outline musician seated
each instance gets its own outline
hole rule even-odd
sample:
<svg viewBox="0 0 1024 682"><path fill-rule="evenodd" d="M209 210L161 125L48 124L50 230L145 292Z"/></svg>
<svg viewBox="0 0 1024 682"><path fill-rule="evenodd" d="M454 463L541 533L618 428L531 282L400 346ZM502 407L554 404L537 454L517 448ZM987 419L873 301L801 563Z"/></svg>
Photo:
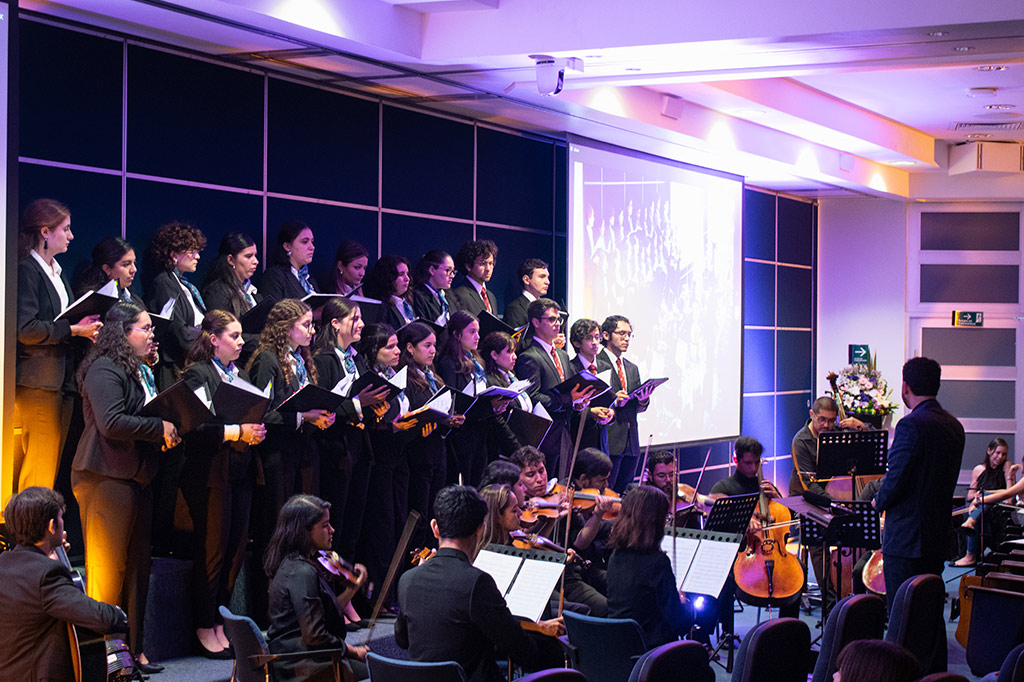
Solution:
<svg viewBox="0 0 1024 682"><path fill-rule="evenodd" d="M516 464L506 460L498 459L485 466L478 488L481 492L485 487L495 485L508 485L515 494L519 511L523 509L527 502L526 485L522 478L522 469Z"/></svg>
<svg viewBox="0 0 1024 682"><path fill-rule="evenodd" d="M343 649L345 654L344 666L356 680L368 678L365 662L367 647L346 645L346 628L343 610L366 580L366 568L356 565L354 578L339 593L327 580L317 559L320 552L329 552L332 546L334 530L330 523L330 503L311 495L294 495L282 507L264 558L264 570L270 580L268 644L271 654L310 652L321 649ZM275 679L279 681L328 681L336 679L330 657L311 657L275 662Z"/></svg>
<svg viewBox="0 0 1024 682"><path fill-rule="evenodd" d="M737 469L732 476L719 481L711 488L710 496L720 495L731 496L763 492L770 499L783 497L775 486L770 480L763 480L759 482L758 477L763 449L762 444L754 438L746 436L741 436L735 440L733 461ZM751 519L749 530L756 530L760 528L761 522L756 513Z"/></svg>
<svg viewBox="0 0 1024 682"><path fill-rule="evenodd" d="M609 618L632 618L640 624L648 648L653 648L685 636L693 624L692 609L677 589L669 558L661 548L669 506L668 498L659 490L651 486L641 485L627 493L623 499L621 512L612 529L609 543L613 549L607 571Z"/></svg>
<svg viewBox="0 0 1024 682"><path fill-rule="evenodd" d="M7 529L17 544L13 550L0 554L0 614L0 680L46 680L64 682L75 682L72 645L68 624L84 627L104 634L127 631L128 621L124 612L117 606L96 601L86 596L83 588L75 586L72 576L62 563L54 558L57 547L66 547L63 517L65 506L61 494L48 488L32 486L11 497L4 512Z"/></svg>
<svg viewBox="0 0 1024 682"><path fill-rule="evenodd" d="M512 453L510 460L521 469L520 479L526 490L526 503L519 505L526 511L533 511L540 508L555 509L550 514L551 518L533 519L535 518L523 519L524 526L529 526L530 531L545 535L552 529L554 520L568 515L568 504L563 501L561 494L549 495L549 491L553 489L556 482L553 478L549 482L545 460L545 455L533 446L522 446Z"/></svg>
<svg viewBox="0 0 1024 682"><path fill-rule="evenodd" d="M492 577L473 566L485 528L487 504L475 490L466 486L449 486L440 491L434 502L435 517L429 525L440 544L436 555L422 565L407 571L400 579L398 589L400 612L395 629L396 643L407 650L414 661L456 661L461 665L469 682L497 682L502 679L496 664L497 657L509 657L519 665L533 667L542 663L537 645L527 635L510 612ZM560 618L539 623L546 633L559 634L563 629Z"/></svg>
<svg viewBox="0 0 1024 682"><path fill-rule="evenodd" d="M970 505L968 518L962 524L965 530L972 531L967 536L967 550L964 556L953 564L958 567L972 566L977 562L981 541L976 531L980 519L986 538L999 539L1003 534L1003 530L1008 518L1006 511L989 502L983 505L978 505L980 492L993 492L1011 487L1015 484L1020 465L1011 465L1007 457L1008 445L1003 438L995 438L989 444L983 461L972 470L972 478L969 490Z"/></svg>
<svg viewBox="0 0 1024 682"><path fill-rule="evenodd" d="M678 482L675 455L669 451L657 451L650 454L646 468L642 475L642 479L663 492L670 501L675 500L674 520L678 527L700 528L701 510L709 507L710 499L703 495L699 495L688 497L681 492ZM696 503L692 497L696 497Z"/></svg>
<svg viewBox="0 0 1024 682"><path fill-rule="evenodd" d="M1006 501L1012 502L1014 498L1024 493L1024 478L1011 485L1002 489L980 492L973 500L969 508L969 520L963 524L973 531L973 525L969 526L970 521L974 520L981 510L993 509L998 503ZM955 565L960 566L965 565L958 561ZM975 555L970 558L976 560ZM981 525L985 523L984 518Z"/></svg>

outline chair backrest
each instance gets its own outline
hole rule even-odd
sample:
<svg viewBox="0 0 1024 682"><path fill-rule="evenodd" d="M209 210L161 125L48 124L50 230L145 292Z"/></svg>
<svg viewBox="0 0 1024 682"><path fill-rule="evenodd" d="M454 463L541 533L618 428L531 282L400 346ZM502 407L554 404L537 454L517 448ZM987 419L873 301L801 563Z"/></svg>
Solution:
<svg viewBox="0 0 1024 682"><path fill-rule="evenodd" d="M862 594L849 596L839 601L829 614L821 640L820 652L815 665L812 682L831 682L839 653L845 645L852 641L864 639L882 639L884 631L886 603L876 595Z"/></svg>
<svg viewBox="0 0 1024 682"><path fill-rule="evenodd" d="M587 678L578 670L562 668L553 668L535 672L517 679L517 682L587 682Z"/></svg>
<svg viewBox="0 0 1024 682"><path fill-rule="evenodd" d="M662 645L645 653L635 665L628 682L713 682L715 678L714 673L711 669L708 654L703 645L695 641L676 641Z"/></svg>
<svg viewBox="0 0 1024 682"><path fill-rule="evenodd" d="M806 682L810 650L810 630L807 624L796 618L778 618L761 622L749 631L742 641L732 675L732 682Z"/></svg>
<svg viewBox="0 0 1024 682"><path fill-rule="evenodd" d="M225 633L234 651L235 658L234 681L239 682L265 682L266 677L263 667L254 665L250 656L270 653L267 645L256 623L250 618L233 614L224 606L220 606L219 611L223 620Z"/></svg>
<svg viewBox="0 0 1024 682"><path fill-rule="evenodd" d="M968 588L972 602L971 618L966 647L966 660L973 674L981 676L998 670L1014 647L1024 642L1024 593L973 586Z"/></svg>
<svg viewBox="0 0 1024 682"><path fill-rule="evenodd" d="M626 682L637 660L647 649L639 623L631 619L601 618L565 611L563 615L569 643L577 649L579 669L589 682Z"/></svg>
<svg viewBox="0 0 1024 682"><path fill-rule="evenodd" d="M945 587L941 577L933 574L924 574L910 577L897 590L885 640L903 646L917 658L923 674L947 671L947 646L945 624L943 618Z"/></svg>
<svg viewBox="0 0 1024 682"><path fill-rule="evenodd" d="M933 673L920 678L915 682L970 682L968 679L961 675L947 672L941 672L937 673Z"/></svg>
<svg viewBox="0 0 1024 682"><path fill-rule="evenodd" d="M1013 649L1005 658L998 674L997 682L1024 682L1024 644L1020 644Z"/></svg>
<svg viewBox="0 0 1024 682"><path fill-rule="evenodd" d="M366 661L372 682L466 682L464 671L458 663L453 661L437 662L420 662L392 659L370 652L366 655Z"/></svg>

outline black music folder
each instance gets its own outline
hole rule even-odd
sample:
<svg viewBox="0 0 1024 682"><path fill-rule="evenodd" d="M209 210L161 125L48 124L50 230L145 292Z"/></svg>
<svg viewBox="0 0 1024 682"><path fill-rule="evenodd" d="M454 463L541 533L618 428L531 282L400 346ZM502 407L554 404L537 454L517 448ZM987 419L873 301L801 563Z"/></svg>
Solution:
<svg viewBox="0 0 1024 682"><path fill-rule="evenodd" d="M312 384L308 384L287 398L275 411L282 412L293 412L302 413L311 410L323 410L334 413L346 397L331 390Z"/></svg>
<svg viewBox="0 0 1024 682"><path fill-rule="evenodd" d="M272 401L272 382L268 383L267 388L262 391L252 384L242 379L236 377L232 382L222 381L214 393L213 398L213 407L216 415L224 424L255 424L262 423Z"/></svg>
<svg viewBox="0 0 1024 682"><path fill-rule="evenodd" d="M564 381L553 388L554 391L562 396L567 402L571 402L571 392L578 387L581 392L593 386L594 392L590 399L592 403L600 397L611 390L610 385L595 375L585 369L577 374L568 378Z"/></svg>
<svg viewBox="0 0 1024 682"><path fill-rule="evenodd" d="M213 414L207 405L185 381L181 380L156 396L142 407L141 415L158 417L174 424L180 433L184 434L213 419Z"/></svg>
<svg viewBox="0 0 1024 682"><path fill-rule="evenodd" d="M265 326L268 314L276 302L266 297L239 317L243 332L250 334L260 334Z"/></svg>
<svg viewBox="0 0 1024 682"><path fill-rule="evenodd" d="M407 422L411 420L413 424L412 429L420 429L429 424L437 425L442 424L450 418L453 405L453 395L458 394L447 387L442 387L421 407L401 415L393 421L398 422Z"/></svg>
<svg viewBox="0 0 1024 682"><path fill-rule="evenodd" d="M364 388L370 387L374 390L387 386L389 390L386 396L386 400L390 401L400 392L404 390L406 386L407 368L403 367L389 380L385 379L373 371L368 371L361 374L353 383L348 391L348 397L356 397Z"/></svg>
<svg viewBox="0 0 1024 682"><path fill-rule="evenodd" d="M103 316L115 304L120 300L116 288L116 280L111 280L98 290L91 290L72 302L54 320L66 319L74 325L85 317L95 315Z"/></svg>
<svg viewBox="0 0 1024 682"><path fill-rule="evenodd" d="M515 407L510 407L508 411L508 425L510 429L516 436L522 445L528 445L538 448L552 426L552 421L550 417L538 415Z"/></svg>

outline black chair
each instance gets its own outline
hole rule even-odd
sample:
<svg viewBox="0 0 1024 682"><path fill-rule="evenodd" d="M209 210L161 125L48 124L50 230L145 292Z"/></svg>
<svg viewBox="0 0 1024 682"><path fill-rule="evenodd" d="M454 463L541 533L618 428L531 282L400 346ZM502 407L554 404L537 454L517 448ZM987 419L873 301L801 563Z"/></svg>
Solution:
<svg viewBox="0 0 1024 682"><path fill-rule="evenodd" d="M714 682L715 676L711 669L707 651L700 643L693 641L675 641L655 648L644 654L635 665L628 682Z"/></svg>
<svg viewBox="0 0 1024 682"><path fill-rule="evenodd" d="M813 673L812 682L831 682L839 653L845 645L852 641L866 639L882 639L884 631L886 604L879 596L867 594L847 596L838 603L829 614L822 636L820 650Z"/></svg>
<svg viewBox="0 0 1024 682"><path fill-rule="evenodd" d="M920 678L915 682L970 682L968 679L961 675L947 672L941 672L937 673L933 673Z"/></svg>
<svg viewBox="0 0 1024 682"><path fill-rule="evenodd" d="M626 682L629 678L635 663L647 650L642 630L637 622L631 619L598 618L564 610L563 615L569 643L577 660L578 670L584 674L589 682Z"/></svg>
<svg viewBox="0 0 1024 682"><path fill-rule="evenodd" d="M806 682L810 650L810 630L807 624L800 620L792 618L778 618L761 622L749 631L742 641L731 678L732 682Z"/></svg>
<svg viewBox="0 0 1024 682"><path fill-rule="evenodd" d="M587 678L578 670L561 668L555 668L535 672L517 679L517 682L587 682Z"/></svg>
<svg viewBox="0 0 1024 682"><path fill-rule="evenodd" d="M968 588L972 604L971 618L966 647L966 660L973 674L980 676L998 670L1015 646L1024 642L1024 594L1016 592L985 587L972 586Z"/></svg>
<svg viewBox="0 0 1024 682"><path fill-rule="evenodd" d="M924 574L908 578L897 590L885 640L902 646L913 654L918 661L923 675L947 671L947 646L945 625L943 617L945 587L941 577L933 574Z"/></svg>
<svg viewBox="0 0 1024 682"><path fill-rule="evenodd" d="M370 652L365 656L370 678L374 682L465 682L466 678L463 669L458 663L453 661L437 662L421 662L393 659Z"/></svg>
<svg viewBox="0 0 1024 682"><path fill-rule="evenodd" d="M1024 644L1020 644L1010 651L1004 660L996 678L996 682L1024 682Z"/></svg>

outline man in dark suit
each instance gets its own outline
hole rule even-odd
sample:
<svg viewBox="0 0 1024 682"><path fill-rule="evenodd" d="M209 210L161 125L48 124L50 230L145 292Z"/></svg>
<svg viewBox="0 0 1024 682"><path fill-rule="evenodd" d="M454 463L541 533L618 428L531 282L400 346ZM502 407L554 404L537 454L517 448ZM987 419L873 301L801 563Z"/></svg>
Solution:
<svg viewBox="0 0 1024 682"><path fill-rule="evenodd" d="M517 377L533 382L528 392L533 404L541 403L554 421L540 446L540 450L545 453L548 472L558 472L559 479L564 480L565 472L558 468L560 464L567 466L572 446L569 426L571 409L583 406L594 390L589 388L585 393L574 391L569 397L552 390L575 373L566 352L554 346L554 342L561 330L561 318L558 304L550 299L542 298L530 304L528 315L534 332L531 345L518 356L515 368Z"/></svg>
<svg viewBox="0 0 1024 682"><path fill-rule="evenodd" d="M523 288L521 294L506 305L503 314L503 322L516 329L528 323L527 313L528 305L539 298L546 297L550 282L549 267L547 263L537 258L530 258L523 261L518 268L517 274Z"/></svg>
<svg viewBox="0 0 1024 682"><path fill-rule="evenodd" d="M605 319L600 328L604 350L600 356L612 368L611 386L616 395L614 406L616 416L615 421L608 426L608 452L614 464L610 485L614 490L621 491L634 479L640 450L637 419L637 414L648 409L651 388L631 399L630 394L641 385L639 370L635 364L623 357L629 346L632 334L631 322L622 315L612 315Z"/></svg>
<svg viewBox="0 0 1024 682"><path fill-rule="evenodd" d="M483 310L497 317L497 304L493 293L487 290L487 285L493 274L498 248L490 239L465 242L455 257L455 266L466 275L464 282L450 291L454 311L465 310L478 317Z"/></svg>
<svg viewBox="0 0 1024 682"><path fill-rule="evenodd" d="M71 575L64 565L50 556L64 541L64 500L60 494L48 488L32 486L13 496L5 509L5 521L17 544L14 550L0 554L0 580L4 585L0 596L0 679L26 681L44 680L73 682L75 678L68 624L85 627L101 633L125 632L128 627L127 617L119 607L89 599L73 582Z"/></svg>
<svg viewBox="0 0 1024 682"><path fill-rule="evenodd" d="M953 493L959 475L965 441L964 428L956 418L941 407L936 398L940 385L941 368L935 360L921 357L908 360L903 367L902 399L911 412L897 422L893 443L888 456L888 472L873 502L877 510L886 513L886 528L882 547L888 604L890 611L899 586L910 577L924 573L941 575L943 571Z"/></svg>
<svg viewBox="0 0 1024 682"><path fill-rule="evenodd" d="M572 360L573 373L587 371L595 376L611 368L605 357L600 356L601 344L601 334L600 327L596 321L585 318L575 321L570 330L569 339L577 354ZM571 428L571 435L575 439L579 424L579 418L586 414L587 418L584 427L580 448L595 448L608 455L608 426L615 417L615 412L605 401L602 406L590 405L587 411L574 413ZM615 398L606 393L601 399ZM609 483L615 482L610 478Z"/></svg>
<svg viewBox="0 0 1024 682"><path fill-rule="evenodd" d="M466 486L449 486L438 493L434 506L435 518L429 523L439 545L436 555L424 564L405 573L399 581L398 596L401 608L395 629L396 642L408 651L413 661L455 661L461 665L469 682L497 682L502 679L496 664L495 648L520 665L537 667L541 662L541 653L510 612L492 577L471 565L477 554L487 512L487 504L473 488ZM561 617L539 623L546 634L558 635L562 630Z"/></svg>

